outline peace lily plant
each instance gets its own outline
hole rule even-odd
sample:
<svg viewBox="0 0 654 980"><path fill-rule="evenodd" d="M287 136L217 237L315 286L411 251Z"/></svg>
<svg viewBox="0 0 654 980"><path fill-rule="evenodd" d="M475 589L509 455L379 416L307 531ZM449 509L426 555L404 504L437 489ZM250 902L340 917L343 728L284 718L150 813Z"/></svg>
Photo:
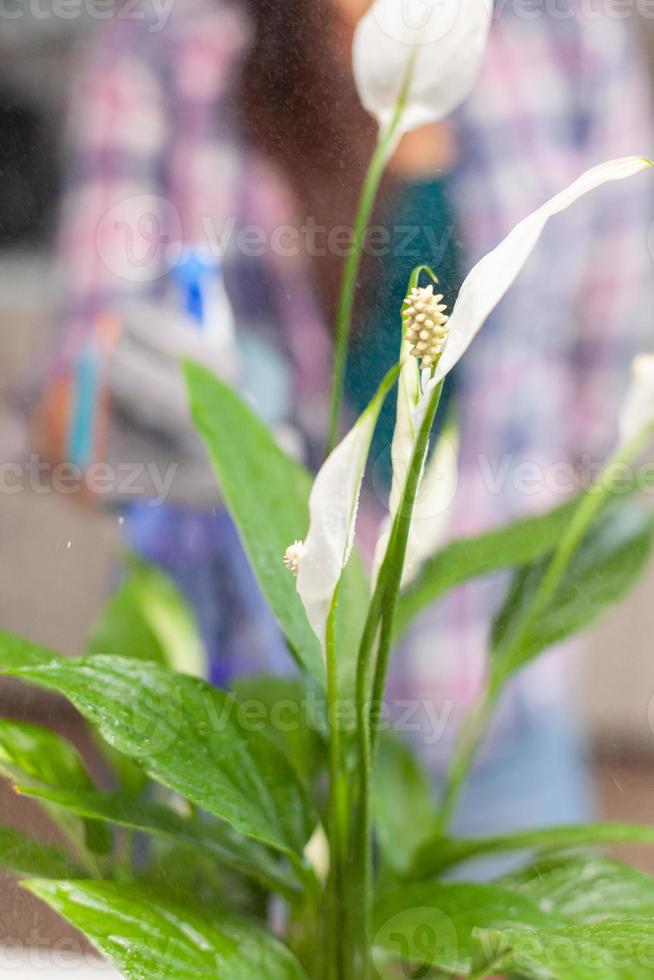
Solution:
<svg viewBox="0 0 654 980"><path fill-rule="evenodd" d="M185 365L193 413L257 577L297 662L297 677L242 679L228 695L200 679L197 629L181 597L161 572L135 562L96 626L83 659L69 659L6 633L0 634L0 672L66 696L88 721L108 775L98 786L69 741L44 728L8 720L0 721L0 770L22 794L35 799L59 830L60 845L43 845L8 827L0 828L0 863L31 891L81 930L128 980L159 977L169 980L366 980L370 977L519 977L569 980L649 979L654 951L654 880L586 848L622 842L654 843L654 828L609 824L548 828L499 837L456 839L451 820L488 721L507 679L545 649L586 626L636 582L652 548L654 516L633 501L636 482L624 479L624 466L654 443L654 357L641 356L616 429L616 451L589 490L552 511L486 534L442 544L456 484L456 457L448 434L427 457L443 383L522 268L548 220L606 181L627 179L652 165L647 159L628 158L596 166L530 216L471 271L448 318L434 269L417 267L398 315L398 363L347 436L332 448L315 480L278 446L272 434L237 393L201 366ZM487 688L462 725L449 777L438 796L407 745L381 725L389 654L420 611L460 583L508 568L514 573L491 633ZM355 71L363 102L380 120L381 140L363 194L356 244L360 245L383 167L400 132L450 112L472 86L489 26L489 3L441 0L418 37L407 32L394 1L378 0L361 23L355 43ZM356 545L356 511L381 404L398 386L389 515L380 531L371 581ZM334 381L333 418L338 424L352 297L360 257L357 249L345 273ZM469 861L480 856L518 854L517 871L484 883L466 880ZM432 480L435 465L448 478Z"/></svg>

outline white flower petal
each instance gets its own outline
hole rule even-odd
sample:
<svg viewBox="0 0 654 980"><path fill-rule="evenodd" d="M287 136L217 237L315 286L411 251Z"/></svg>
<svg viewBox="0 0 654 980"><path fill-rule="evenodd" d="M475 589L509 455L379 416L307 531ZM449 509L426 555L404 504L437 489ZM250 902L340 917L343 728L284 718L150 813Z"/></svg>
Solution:
<svg viewBox="0 0 654 980"><path fill-rule="evenodd" d="M401 125L401 131L408 131L445 118L467 97L475 81L486 45L492 14L492 0L376 0L359 23L355 35L353 57L355 79L363 106L386 128L392 119L411 61L415 59L407 106Z"/></svg>
<svg viewBox="0 0 654 980"><path fill-rule="evenodd" d="M305 608L308 620L325 650L326 626L335 591L353 548L357 513L362 483L373 434L384 399L396 377L396 372L390 372L372 402L346 437L329 456L316 477L309 500L310 524L298 570L297 587Z"/></svg>
<svg viewBox="0 0 654 980"><path fill-rule="evenodd" d="M392 484L389 502L389 515L382 524L374 555L372 580L374 586L383 561L390 536L390 530L395 516L400 505L405 483L418 434L414 420L415 412L420 400L421 392L418 362L410 353L411 345L404 340L401 354L402 364L399 378L395 428L391 449L392 471Z"/></svg>
<svg viewBox="0 0 654 980"><path fill-rule="evenodd" d="M640 433L645 426L654 426L654 355L641 355L635 359L633 366L633 378L624 401L619 420L620 444L625 446Z"/></svg>
<svg viewBox="0 0 654 980"><path fill-rule="evenodd" d="M497 248L483 258L473 269L463 284L449 321L450 333L445 349L434 376L425 387L425 393L417 414L417 422L426 407L430 393L454 367L465 352L488 317L506 293L527 261L549 219L567 208L584 195L610 181L624 179L652 166L652 162L642 157L628 157L607 162L589 170L576 181L518 224Z"/></svg>
<svg viewBox="0 0 654 980"><path fill-rule="evenodd" d="M416 578L425 562L434 555L443 543L458 485L458 437L453 427L443 433L434 452L425 469L411 522L402 586L406 587Z"/></svg>

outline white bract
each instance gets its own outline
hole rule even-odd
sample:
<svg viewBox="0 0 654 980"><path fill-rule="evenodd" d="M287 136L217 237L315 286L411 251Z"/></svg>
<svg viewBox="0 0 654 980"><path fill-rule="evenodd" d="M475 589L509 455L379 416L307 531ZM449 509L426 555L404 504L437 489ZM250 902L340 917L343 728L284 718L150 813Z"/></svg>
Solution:
<svg viewBox="0 0 654 980"><path fill-rule="evenodd" d="M426 381L423 398L416 415L416 426L422 418L433 390L457 364L487 319L511 286L535 247L549 219L567 208L584 195L610 181L625 179L653 165L649 159L634 156L610 161L590 169L572 184L519 223L498 247L484 257L472 270L463 284L449 320L449 337L433 377Z"/></svg>
<svg viewBox="0 0 654 980"><path fill-rule="evenodd" d="M625 446L634 439L647 427L654 428L654 355L648 354L637 357L634 362L632 381L624 401L619 420L620 444Z"/></svg>
<svg viewBox="0 0 654 980"><path fill-rule="evenodd" d="M309 500L310 526L297 563L297 589L305 608L309 622L317 636L324 652L326 648L326 627L335 592L354 545L356 519L363 478L370 446L381 407L396 374L391 372L383 382L376 396L350 432L325 461L315 480Z"/></svg>
<svg viewBox="0 0 654 980"><path fill-rule="evenodd" d="M425 562L435 554L443 543L458 485L458 437L453 428L443 433L430 460L425 468L411 519L401 586L406 587L416 578ZM392 524L400 504L399 494L402 490L408 464L407 459L413 451L413 443L405 439L402 452L393 456L393 488L391 495L389 516L384 520L376 546L373 577L376 582L388 546Z"/></svg>
<svg viewBox="0 0 654 980"><path fill-rule="evenodd" d="M354 74L362 104L378 121L382 129L389 126L395 114L401 94L406 86L406 103L399 127L401 133L444 119L465 99L474 85L485 49L492 15L492 0L376 0L357 26L353 51Z"/></svg>

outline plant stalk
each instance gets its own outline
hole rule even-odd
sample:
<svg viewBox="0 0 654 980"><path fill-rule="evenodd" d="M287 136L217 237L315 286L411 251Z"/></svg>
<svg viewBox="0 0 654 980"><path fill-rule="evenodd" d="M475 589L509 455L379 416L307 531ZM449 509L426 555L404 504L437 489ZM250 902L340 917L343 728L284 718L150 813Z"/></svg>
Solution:
<svg viewBox="0 0 654 980"><path fill-rule="evenodd" d="M394 522L387 550L370 607L360 647L357 674L357 723L359 778L359 799L354 852L357 887L356 933L357 979L366 980L370 974L369 944L371 928L373 869L372 787L376 726L373 722L376 704L382 700L393 632L393 628L411 521L432 427L439 406L442 389L441 383L432 395L416 441L400 506Z"/></svg>
<svg viewBox="0 0 654 980"><path fill-rule="evenodd" d="M328 619L326 633L326 661L329 737L329 827L330 863L328 888L329 934L328 941L333 955L329 958L332 965L333 976L338 980L347 980L351 975L347 932L345 874L349 828L348 823L349 800L347 782L343 768L342 742L338 713L338 680L336 654L335 625L339 591L337 587Z"/></svg>
<svg viewBox="0 0 654 980"><path fill-rule="evenodd" d="M337 317L335 346L327 450L327 455L334 449L338 438L340 416L343 397L348 353L357 283L362 261L365 237L384 172L396 145L397 131L400 119L399 113L388 128L380 132L380 136L366 175L355 221L352 246L345 267Z"/></svg>

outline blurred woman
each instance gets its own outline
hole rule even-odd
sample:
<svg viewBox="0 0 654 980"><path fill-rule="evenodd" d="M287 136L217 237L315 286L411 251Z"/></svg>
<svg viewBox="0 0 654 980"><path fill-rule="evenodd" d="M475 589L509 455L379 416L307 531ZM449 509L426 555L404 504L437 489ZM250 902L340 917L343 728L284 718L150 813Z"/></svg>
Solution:
<svg viewBox="0 0 654 980"><path fill-rule="evenodd" d="M64 203L60 247L68 290L60 374L67 375L102 311L121 308L138 294L163 303L175 263L169 245L210 241L221 260L239 337L247 332L282 355L262 374L263 414L302 433L305 457L316 465L326 429L330 335L343 258L361 180L376 134L357 101L349 66L350 36L366 0L249 0L187 0L173 7L163 30L145 19L116 18L102 33L89 56L72 100L70 186ZM649 108L644 72L623 21L553 16L544 2L528 20L505 8L496 18L481 78L472 96L450 122L407 136L391 165L375 222L387 230L386 246L367 257L347 383L350 405L360 410L398 349L398 310L410 269L421 261L436 267L451 302L460 274L507 233L512 225L595 162L650 148ZM614 437L615 414L631 358L643 341L648 202L643 181L609 187L554 221L530 263L456 372L453 386L460 431L459 486L450 533L470 534L555 503L574 488L557 479L563 465L602 458ZM492 743L462 804L459 827L470 832L574 820L589 811L589 797L567 699L570 654L549 656L514 682L502 705ZM246 567L234 529L220 508L138 504L128 509L127 532L136 550L167 568L194 602L211 653L213 680L226 684L236 672L286 666L283 642ZM488 627L498 590L494 585L465 587L419 621L398 657L390 695L424 759L436 774L442 771L461 712L475 699L483 680ZM134 248L148 252L150 276L134 275ZM372 492L364 524L380 510Z"/></svg>

